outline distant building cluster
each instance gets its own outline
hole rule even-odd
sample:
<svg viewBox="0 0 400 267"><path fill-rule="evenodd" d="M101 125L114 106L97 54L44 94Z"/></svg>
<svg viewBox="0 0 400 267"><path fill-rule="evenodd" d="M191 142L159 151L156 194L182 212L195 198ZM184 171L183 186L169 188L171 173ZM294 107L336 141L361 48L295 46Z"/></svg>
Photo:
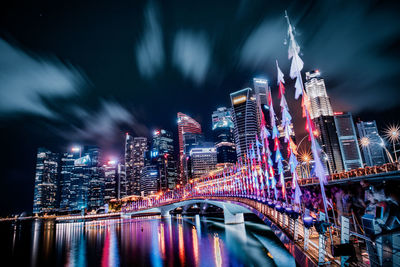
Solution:
<svg viewBox="0 0 400 267"><path fill-rule="evenodd" d="M211 118L212 140L205 139L200 123L188 115L180 112L177 114L178 150L174 150L174 138L172 133L164 129L155 130L150 137L135 137L127 133L125 137L125 146L123 158L112 160L106 158L98 147L74 147L65 153L55 153L39 147L37 156L33 212L38 213L61 211L98 210L111 201L130 196L145 196L174 189L178 185L183 185L194 179L207 175L214 170L235 164L237 160L247 154L249 146L256 144L261 128L262 119L266 118L267 128L271 129L268 109L270 90L267 80L257 78L253 80L253 88L247 88L230 93L231 106L219 108L212 113ZM367 166L380 165L386 163L383 141L379 134L375 121L360 121L355 125L351 113L333 111L326 89L325 83L319 71L306 72L305 89L309 98L310 114L314 127L313 132L319 142L321 154L327 174L337 173ZM368 144L360 147L360 138L368 138ZM283 143L284 134L282 127L278 128ZM284 148L281 155L286 158L286 152ZM296 144L300 147L305 138ZM297 140L292 130L292 140ZM299 170L300 178L304 175Z"/></svg>

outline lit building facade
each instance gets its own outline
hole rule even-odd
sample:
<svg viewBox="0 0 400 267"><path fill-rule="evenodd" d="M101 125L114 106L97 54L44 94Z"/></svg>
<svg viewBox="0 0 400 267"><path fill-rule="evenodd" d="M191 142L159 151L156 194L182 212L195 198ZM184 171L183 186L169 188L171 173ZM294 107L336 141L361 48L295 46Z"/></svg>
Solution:
<svg viewBox="0 0 400 267"><path fill-rule="evenodd" d="M217 153L217 163L235 163L237 160L236 149L234 137L234 125L231 110L225 107L221 107L214 111L212 115L212 127L214 143Z"/></svg>
<svg viewBox="0 0 400 267"><path fill-rule="evenodd" d="M59 164L59 155L48 150L44 148L39 148L37 155L36 169L35 180L34 195L33 208L33 213L49 212L57 208L57 198L58 182L59 174L58 170Z"/></svg>
<svg viewBox="0 0 400 267"><path fill-rule="evenodd" d="M174 189L177 183L177 179L178 175L176 162L174 156L174 151L173 138L172 133L163 129L154 131L150 154L152 164L156 164L158 166L160 173L160 182L161 190Z"/></svg>
<svg viewBox="0 0 400 267"><path fill-rule="evenodd" d="M192 148L197 146L201 143L203 138L200 124L188 115L179 112L177 115L178 119L178 127L179 149L179 155L180 183L188 183L188 177L189 169L188 167L189 153Z"/></svg>
<svg viewBox="0 0 400 267"><path fill-rule="evenodd" d="M192 174L192 178L199 178L202 176L207 175L210 171L215 170L217 162L217 152L215 148L213 147L208 147L206 148L193 148L190 153L191 163Z"/></svg>
<svg viewBox="0 0 400 267"><path fill-rule="evenodd" d="M256 107L257 113L258 133L260 133L261 120L262 118L261 112L265 112L268 105L269 87L268 82L266 79L254 78L253 80L254 92L254 96L255 94L257 109Z"/></svg>
<svg viewBox="0 0 400 267"><path fill-rule="evenodd" d="M75 162L81 155L81 147L73 147L70 152L63 153L61 160L61 173L60 182L61 188L60 205L60 209L65 210L71 210L75 209L77 205L75 197L77 193L78 188L78 184L79 178L75 170Z"/></svg>
<svg viewBox="0 0 400 267"><path fill-rule="evenodd" d="M334 116L339 142L341 152L345 171L353 169L361 168L363 167L361 155L358 142L353 120L351 113L344 113L342 114L338 114Z"/></svg>
<svg viewBox="0 0 400 267"><path fill-rule="evenodd" d="M90 146L83 149L80 147L73 147L70 152L64 153L61 159L61 186L60 209L65 210L81 210L86 209L91 210L99 208L104 202L104 174L101 167L100 160L100 153L99 148Z"/></svg>
<svg viewBox="0 0 400 267"><path fill-rule="evenodd" d="M94 145L89 147L85 147L85 154L89 156L90 161L87 167L90 177L89 181L88 204L88 210L95 210L99 208L104 205L104 172L101 165L100 161L101 156L100 149Z"/></svg>
<svg viewBox="0 0 400 267"><path fill-rule="evenodd" d="M104 173L104 202L107 203L112 199L117 199L118 197L119 182L118 171L118 163L115 161L108 161L107 164L103 165Z"/></svg>
<svg viewBox="0 0 400 267"><path fill-rule="evenodd" d="M130 191L129 190L129 195L140 195L140 191L141 185L140 187L141 172L143 168L145 165L145 154L148 149L148 143L147 138L143 137L134 137L133 140L132 144L131 159L132 173L131 178L128 182Z"/></svg>
<svg viewBox="0 0 400 267"><path fill-rule="evenodd" d="M141 174L141 178L140 182L141 188L141 196L145 196L157 193L159 191L160 187L160 182L159 169L157 165L147 165L143 167Z"/></svg>
<svg viewBox="0 0 400 267"><path fill-rule="evenodd" d="M246 88L230 94L231 102L232 106L234 126L234 135L236 147L237 158L241 158L246 154L247 150L251 144L255 144L258 131L257 106L253 91L251 88Z"/></svg>
<svg viewBox="0 0 400 267"><path fill-rule="evenodd" d="M310 107L311 105L310 115L311 119L317 118L321 116L332 116L334 115L330 100L327 94L325 83L323 78L321 78L320 72L317 70L310 72L306 72L306 76L305 89L310 100Z"/></svg>
<svg viewBox="0 0 400 267"><path fill-rule="evenodd" d="M334 118L334 114L331 105L327 92L324 80L321 76L319 70L308 72L306 72L305 90L310 100L310 116L314 123L316 130L317 139L323 151L322 159L329 173L333 173L342 172L344 169L341 151Z"/></svg>
<svg viewBox="0 0 400 267"><path fill-rule="evenodd" d="M384 154L384 149L382 145L384 145L383 140L379 134L377 126L375 121L361 121L356 124L357 126L359 137L360 139L367 138L367 144L362 146L362 153L364 161L367 166L377 166L385 164L386 160Z"/></svg>
<svg viewBox="0 0 400 267"><path fill-rule="evenodd" d="M334 116L319 116L313 120L316 130L316 136L319 143L321 147L323 152L322 158L325 165L328 169L329 173L335 173L342 172L344 169L338 136L335 124Z"/></svg>
<svg viewBox="0 0 400 267"><path fill-rule="evenodd" d="M133 194L132 189L133 179L134 181L133 174L133 146L134 148L133 137L128 133L126 133L125 138L125 152L124 150L125 169L127 192L128 196L129 195Z"/></svg>

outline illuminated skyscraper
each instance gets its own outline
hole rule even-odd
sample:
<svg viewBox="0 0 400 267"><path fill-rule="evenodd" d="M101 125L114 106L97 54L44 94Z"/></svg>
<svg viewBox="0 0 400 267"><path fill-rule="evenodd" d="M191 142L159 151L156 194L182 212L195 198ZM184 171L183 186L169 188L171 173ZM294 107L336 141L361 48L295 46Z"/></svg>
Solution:
<svg viewBox="0 0 400 267"><path fill-rule="evenodd" d="M234 139L234 125L231 110L224 107L221 107L214 111L212 115L212 125L214 144L216 148L217 154L217 163L235 163L237 159L235 142Z"/></svg>
<svg viewBox="0 0 400 267"><path fill-rule="evenodd" d="M384 154L383 141L379 134L376 123L375 121L361 121L357 123L358 132L360 139L366 138L366 143L362 147L362 151L364 160L367 166L377 166L382 165L386 162Z"/></svg>
<svg viewBox="0 0 400 267"><path fill-rule="evenodd" d="M306 72L306 76L305 89L310 100L311 108L310 115L311 119L317 118L321 116L334 116L330 101L329 97L328 97L324 80L321 76L319 71L316 70L311 72Z"/></svg>
<svg viewBox="0 0 400 267"><path fill-rule="evenodd" d="M361 168L363 167L361 155L358 142L353 120L351 113L344 113L342 114L334 115L336 127L339 140L340 150L341 150L344 167L346 171L353 169Z"/></svg>
<svg viewBox="0 0 400 267"><path fill-rule="evenodd" d="M257 109L256 104L256 99L251 88L246 88L230 94L231 101L233 113L234 129L234 133L236 148L237 157L239 158L244 156L249 148L250 144L255 144L258 131Z"/></svg>
<svg viewBox="0 0 400 267"><path fill-rule="evenodd" d="M190 152L191 163L192 173L192 178L199 178L202 176L206 175L211 171L215 169L217 162L217 153L215 148L213 147L206 147L204 148L193 148Z"/></svg>
<svg viewBox="0 0 400 267"><path fill-rule="evenodd" d="M65 210L71 210L78 209L77 199L76 195L80 192L80 184L81 180L78 173L76 173L75 165L75 161L81 157L82 147L74 147L68 152L64 153L61 159L61 178L60 182L61 188L60 205L60 209Z"/></svg>
<svg viewBox="0 0 400 267"><path fill-rule="evenodd" d="M324 153L322 158L327 168L329 173L334 173L344 171L341 151L335 125L334 115L326 89L324 79L321 78L320 72L317 70L311 72L307 72L306 75L305 89L310 100L311 107L310 116L314 123L317 131L316 130L317 139Z"/></svg>
<svg viewBox="0 0 400 267"><path fill-rule="evenodd" d="M153 194L158 192L160 188L159 170L157 165L147 165L142 169L141 176L140 184L141 188L141 195L145 196Z"/></svg>
<svg viewBox="0 0 400 267"><path fill-rule="evenodd" d="M143 137L136 137L134 138L133 138L132 161L132 176L131 181L128 181L130 185L130 195L140 195L140 179L142 170L145 165L145 154L148 149L148 145L147 138Z"/></svg>
<svg viewBox="0 0 400 267"><path fill-rule="evenodd" d="M254 91L256 100L257 108L257 117L258 129L258 133L260 133L260 129L261 121L262 116L260 112L264 112L266 111L266 107L268 104L269 87L268 82L266 79L255 78L253 79ZM264 116L267 117L269 116Z"/></svg>
<svg viewBox="0 0 400 267"><path fill-rule="evenodd" d="M162 190L172 189L176 186L178 173L177 172L177 167L176 162L174 156L174 149L172 133L162 129L154 131L153 135L153 139L151 147L150 154L152 164L156 164L158 166L160 173L160 184Z"/></svg>
<svg viewBox="0 0 400 267"><path fill-rule="evenodd" d="M189 153L192 148L197 146L201 143L202 139L202 132L200 124L188 115L179 112L177 115L178 119L178 134L179 140L180 174L180 183L187 183L188 179L188 166L187 162L189 158Z"/></svg>
<svg viewBox="0 0 400 267"><path fill-rule="evenodd" d="M127 194L129 195L133 194L132 190L133 176L133 148L134 146L133 141L133 137L127 133L126 132L125 141L125 154L124 152L125 166L126 179L127 189Z"/></svg>
<svg viewBox="0 0 400 267"><path fill-rule="evenodd" d="M116 161L108 161L104 166L103 164L104 174L104 202L107 203L112 199L117 199L118 197L118 184L119 186L118 177L118 165Z"/></svg>
<svg viewBox="0 0 400 267"><path fill-rule="evenodd" d="M34 192L33 211L34 213L47 212L54 210L57 206L57 194L58 186L57 188L58 179L59 155L48 150L43 148L39 148L37 155L36 169L35 182Z"/></svg>
<svg viewBox="0 0 400 267"><path fill-rule="evenodd" d="M89 181L88 206L88 210L95 210L99 208L104 205L104 172L100 162L101 152L99 148L95 146L86 146L84 150L86 155L89 155L90 161L87 167L90 177Z"/></svg>

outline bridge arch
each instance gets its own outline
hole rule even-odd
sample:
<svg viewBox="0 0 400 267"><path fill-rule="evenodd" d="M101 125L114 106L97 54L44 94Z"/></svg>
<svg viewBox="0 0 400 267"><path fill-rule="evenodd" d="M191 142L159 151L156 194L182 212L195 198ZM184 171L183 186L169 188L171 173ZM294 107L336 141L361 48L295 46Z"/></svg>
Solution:
<svg viewBox="0 0 400 267"><path fill-rule="evenodd" d="M231 224L244 223L244 218L243 213L254 213L249 209L247 208L229 201L219 200L197 199L192 199L190 200L186 200L179 202L163 205L152 208L147 209L129 213L126 215L135 215L153 213L160 213L162 217L170 217L170 212L178 207L191 206L195 204L207 204L219 207L219 208L223 209L224 216L224 220L225 224Z"/></svg>

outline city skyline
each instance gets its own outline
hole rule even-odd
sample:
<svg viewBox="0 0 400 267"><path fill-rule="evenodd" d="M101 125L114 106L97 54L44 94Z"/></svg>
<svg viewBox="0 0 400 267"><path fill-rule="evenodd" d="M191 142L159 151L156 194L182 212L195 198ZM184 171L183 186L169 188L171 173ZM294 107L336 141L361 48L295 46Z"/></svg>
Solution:
<svg viewBox="0 0 400 267"><path fill-rule="evenodd" d="M211 112L221 106L230 106L228 94L242 88L253 87L253 78L266 78L276 93L274 63L276 56L286 74L289 67L286 63L286 49L283 44L285 37L285 22L282 15L285 8L289 13L304 8L298 3L285 3L269 6L259 3L253 4L243 13L235 13L240 25L245 19L248 24L235 35L231 46L223 54L219 46L226 43L226 36L212 43L209 36L222 33L217 29L214 33L208 25L203 32L195 30L197 24L186 17L180 19L188 22L186 31L178 28L161 26L164 19L168 19L171 8L157 2L139 4L137 8L127 7L118 20L117 25L103 26L104 7L98 7L98 14L93 15L95 23L100 23L106 32L100 34L93 30L100 26L82 23L93 6L87 4L77 11L77 22L87 26L76 33L68 33L69 26L56 23L55 14L68 18L66 11L47 5L32 8L28 5L21 11L18 24L8 13L2 16L2 28L1 51L9 55L7 60L30 64L35 68L42 61L59 71L55 79L68 77L72 87L60 88L59 100L53 103L37 101L19 102L25 94L20 90L14 99L6 98L15 106L2 105L2 146L8 153L2 163L5 171L1 180L1 188L7 188L1 196L6 199L21 195L21 203L5 207L8 213L13 210L27 210L31 200L36 152L37 147L46 147L52 151L59 151L74 144L92 144L98 142L110 155L118 156L123 140L117 137L128 131L137 136L149 136L153 129L166 128L176 136L176 112L186 112L202 124L206 136L211 136L212 131L209 119ZM352 112L355 118L360 117L364 120L376 120L380 130L387 124L395 123L399 108L396 104L384 105L380 104L364 106L365 97L372 95L378 99L395 99L396 94L389 90L387 94L370 88L379 87L376 76L386 77L398 70L389 61L376 55L368 56L365 60L375 66L386 66L390 71L384 74L377 68L361 66L363 71L371 74L371 69L376 69L375 80L366 85L356 74L342 65L328 66L333 61L328 55L339 49L330 47L324 48L320 39L328 34L331 21L325 12L319 12L317 17L309 15L304 17L292 15L292 19L304 35L298 37L298 42L306 44L303 52L307 70L319 68L324 77L334 110ZM163 46L185 47L186 41L201 44L199 49L210 61L203 63L205 67L191 71L183 66L187 59L176 58ZM148 36L157 36L155 50L162 51L162 63L150 57L151 67L144 66L136 51L146 51ZM257 43L265 43L260 36L273 34L271 51L263 52ZM372 32L366 45L376 44L381 46L389 40ZM115 28L119 43L124 47L117 53L107 53L119 49L102 35L111 36ZM295 130L301 138L304 134L303 125L299 119L302 114L293 113ZM314 21L319 21L321 33L313 38L307 33L307 28L315 29ZM363 25L365 13L374 4L364 6L354 25ZM313 11L325 10L323 4L315 4L308 7ZM361 97L347 110L344 102L354 100L354 95ZM359 39L358 35L347 44L351 47L357 47ZM292 110L297 110L298 104L288 97L289 105ZM207 15L205 7L199 6L199 19ZM293 85L288 80L287 95L294 95ZM347 97L344 93L350 82L354 93ZM134 27L132 22L127 23L134 13L139 26ZM398 29L394 27L386 32L388 36L394 36ZM134 30L134 38L123 25L128 25ZM223 10L225 4L220 4L215 7L216 12ZM276 34L274 22L278 28L282 26L281 34ZM383 3L381 7L390 16L391 12ZM43 91L43 97L52 99L47 91ZM83 36L89 31L92 42ZM239 10L238 4L230 7L233 11ZM342 39L333 37L339 47ZM9 11L18 11L17 7L10 6ZM84 90L74 85L84 83ZM345 18L346 10L337 14ZM219 65L225 71L216 73ZM172 73L171 80L166 79L167 73ZM211 56L221 52L221 58ZM57 31L54 39L48 36ZM211 20L211 24L218 24L216 20ZM31 34L32 30L36 34L34 39ZM169 62L169 55L175 59ZM117 136L106 135L114 132ZM370 21L377 22L375 16ZM170 33L172 40L166 39ZM92 46L97 48L90 53ZM18 187L23 183L27 187ZM390 110L381 111L382 107Z"/></svg>

